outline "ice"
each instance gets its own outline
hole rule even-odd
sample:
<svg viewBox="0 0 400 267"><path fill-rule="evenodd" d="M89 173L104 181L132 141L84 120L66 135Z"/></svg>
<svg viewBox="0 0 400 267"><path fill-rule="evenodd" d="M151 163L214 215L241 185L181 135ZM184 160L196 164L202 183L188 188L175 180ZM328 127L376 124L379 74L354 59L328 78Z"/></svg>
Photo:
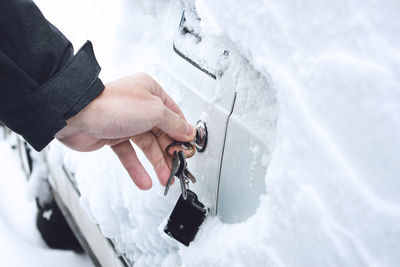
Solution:
<svg viewBox="0 0 400 267"><path fill-rule="evenodd" d="M245 101L239 101L240 120L255 129L258 136L275 145L271 155L260 155L262 162L268 169L265 179L267 194L262 197L256 214L245 222L231 225L221 223L218 218L208 217L192 245L188 249L162 234L162 227L179 193L177 188L171 188L168 198L162 197L162 187L154 180L154 189L148 192L138 191L108 148L89 154L83 154L67 151L63 154L75 160L77 180L82 194L82 204L106 236L114 240L119 250L139 266L212 266L396 266L400 260L400 182L399 178L400 138L400 16L400 1L269 1L265 0L241 1L135 1L60 1L55 8L52 1L40 0L46 15L72 39L77 48L83 43L83 38L93 40L98 59L103 67L102 78L107 81L140 69L154 74L179 104L186 96L157 69L157 60L164 49L169 49L180 18L182 6L195 6L201 18L200 29L207 38L221 40L229 44L244 57L245 62L255 68L258 74L242 72L237 92L250 95ZM71 22L71 12L77 6L75 21ZM266 98L274 100L265 104Z"/></svg>

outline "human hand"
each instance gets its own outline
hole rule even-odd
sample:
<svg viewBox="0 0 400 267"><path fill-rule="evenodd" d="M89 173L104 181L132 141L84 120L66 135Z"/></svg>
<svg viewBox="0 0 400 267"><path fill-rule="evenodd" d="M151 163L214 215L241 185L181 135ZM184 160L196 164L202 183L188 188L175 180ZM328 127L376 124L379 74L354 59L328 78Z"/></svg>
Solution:
<svg viewBox="0 0 400 267"><path fill-rule="evenodd" d="M166 185L171 169L171 160L165 153L165 149L173 140L184 141L191 141L195 138L196 132L195 128L186 121L182 112L175 102L170 98L157 82L145 73L139 73L106 84L103 92L75 116L67 120L67 125L54 136L65 145L77 151L94 151L108 144L116 154L130 176L138 187L143 190L151 189L152 181L139 160L130 142L131 139L144 153L151 163L162 185Z"/></svg>

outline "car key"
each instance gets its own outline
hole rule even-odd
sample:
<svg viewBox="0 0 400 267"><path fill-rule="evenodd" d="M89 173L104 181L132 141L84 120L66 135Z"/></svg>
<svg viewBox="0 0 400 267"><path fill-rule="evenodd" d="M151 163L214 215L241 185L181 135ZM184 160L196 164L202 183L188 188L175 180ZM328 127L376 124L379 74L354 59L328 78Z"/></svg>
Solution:
<svg viewBox="0 0 400 267"><path fill-rule="evenodd" d="M182 194L186 200L187 192L186 194L187 184L187 179L185 175L186 171L186 165L187 167L186 158L184 152L182 151L176 152L178 151L174 151L174 157L172 163L172 169L163 195L167 195L170 186L172 182L173 177L177 177L180 181Z"/></svg>
<svg viewBox="0 0 400 267"><path fill-rule="evenodd" d="M186 200L187 196L187 179L184 172L186 168L187 164L186 161L186 157L183 151L182 150L178 152L178 155L180 163L180 167L176 173L176 176L179 178L181 187L182 195L185 200Z"/></svg>
<svg viewBox="0 0 400 267"><path fill-rule="evenodd" d="M182 193L179 198L164 230L165 234L166 233L183 244L188 246L195 237L201 225L205 219L207 213L207 209L198 199L195 193L188 189L189 180L196 182L195 178L187 168L186 155L181 149L179 152L174 151L173 157L172 168L165 192L163 193L166 195L170 186L173 177L176 176L180 181L181 189Z"/></svg>
<svg viewBox="0 0 400 267"><path fill-rule="evenodd" d="M172 161L172 167L170 175L164 192L164 195L167 195L170 186L172 182L173 176L174 178L177 172L181 166L180 160L178 156L178 152L175 151L174 153L174 157Z"/></svg>
<svg viewBox="0 0 400 267"><path fill-rule="evenodd" d="M187 197L188 198L184 199L182 194L176 204L168 220L166 227L164 228L164 232L183 244L187 247L193 241L201 225L205 219L208 211L202 203L198 200L197 195L193 192L187 188Z"/></svg>
<svg viewBox="0 0 400 267"><path fill-rule="evenodd" d="M184 174L186 177L186 178L190 179L192 183L195 183L196 182L196 178L194 176L187 168L187 165L186 168L184 170Z"/></svg>

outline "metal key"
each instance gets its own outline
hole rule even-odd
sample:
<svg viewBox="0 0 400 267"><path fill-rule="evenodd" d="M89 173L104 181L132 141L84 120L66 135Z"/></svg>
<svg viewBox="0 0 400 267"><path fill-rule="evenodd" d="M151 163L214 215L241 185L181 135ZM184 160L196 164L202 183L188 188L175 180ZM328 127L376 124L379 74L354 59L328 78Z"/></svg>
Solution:
<svg viewBox="0 0 400 267"><path fill-rule="evenodd" d="M178 156L178 152L176 151L174 151L174 157L172 161L172 168L166 187L164 193L164 195L167 195L170 186L173 178L174 178L177 172L180 168L180 160Z"/></svg>
<svg viewBox="0 0 400 267"><path fill-rule="evenodd" d="M173 177L177 177L180 181L181 191L183 199L186 200L187 198L188 193L187 192L188 188L189 180L195 183L196 181L195 177L193 175L187 168L186 156L184 152L185 151L179 150L181 151L174 151L174 155L172 163L172 169L163 195L167 195L170 186L172 182Z"/></svg>
<svg viewBox="0 0 400 267"><path fill-rule="evenodd" d="M186 201L187 195L187 183L188 185L187 179L185 175L185 170L187 165L185 153L183 151L179 151L178 154L179 159L181 168L176 172L176 176L179 178L181 187L182 195L182 196Z"/></svg>
<svg viewBox="0 0 400 267"><path fill-rule="evenodd" d="M196 178L194 176L187 168L187 165L184 170L184 175L185 173L186 178L190 179L192 183L195 183L196 182Z"/></svg>

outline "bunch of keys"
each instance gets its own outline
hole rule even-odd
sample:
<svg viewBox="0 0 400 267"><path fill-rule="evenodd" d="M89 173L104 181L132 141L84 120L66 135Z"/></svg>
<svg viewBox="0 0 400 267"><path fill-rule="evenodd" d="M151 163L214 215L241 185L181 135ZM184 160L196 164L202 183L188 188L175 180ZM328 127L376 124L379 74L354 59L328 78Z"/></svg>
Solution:
<svg viewBox="0 0 400 267"><path fill-rule="evenodd" d="M174 157L172 161L172 168L171 173L166 186L164 193L164 195L168 195L167 194L173 178L176 177L180 180L181 189L183 198L186 200L187 196L187 192L189 183L189 180L193 183L197 182L196 181L195 177L193 176L187 168L186 156L183 150L178 151L180 152L174 151Z"/></svg>
<svg viewBox="0 0 400 267"><path fill-rule="evenodd" d="M164 195L167 195L170 186L174 177L176 177L180 180L181 194L177 202L165 228L164 232L183 244L189 246L190 242L193 241L201 225L205 219L207 213L207 209L198 199L195 193L188 189L189 181L195 183L196 181L195 177L191 174L187 167L186 158L192 156L195 152L195 148L193 144L175 142L168 146L166 150L167 155L173 158L172 163L172 170L165 189ZM191 151L187 157L183 150L178 151L174 151L173 155L169 153L169 149L174 146L181 146L182 149L186 150L191 149Z"/></svg>

